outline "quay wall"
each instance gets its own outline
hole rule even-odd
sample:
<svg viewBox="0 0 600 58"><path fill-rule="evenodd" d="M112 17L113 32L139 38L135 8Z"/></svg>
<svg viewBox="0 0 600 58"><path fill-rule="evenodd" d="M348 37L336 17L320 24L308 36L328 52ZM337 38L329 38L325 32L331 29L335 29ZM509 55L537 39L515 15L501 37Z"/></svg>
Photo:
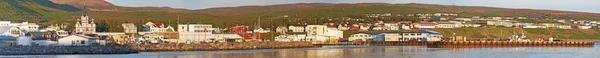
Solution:
<svg viewBox="0 0 600 58"><path fill-rule="evenodd" d="M291 48L303 48L316 47L310 42L218 42L216 43L209 43L189 44L177 44L173 43L155 44L133 44L129 45L131 48L137 51L197 51L216 50L240 50L259 49L272 49Z"/></svg>
<svg viewBox="0 0 600 58"><path fill-rule="evenodd" d="M108 45L104 46L12 46L0 47L0 55L43 55L62 54L121 54L138 53L137 51L133 50L126 46L120 45Z"/></svg>
<svg viewBox="0 0 600 58"><path fill-rule="evenodd" d="M430 42L416 41L377 41L379 42L375 41L373 42L369 42L365 43L368 45L379 46L423 46L428 45L426 44Z"/></svg>
<svg viewBox="0 0 600 58"><path fill-rule="evenodd" d="M444 41L440 42L432 42L427 44L427 47L436 48L460 48L485 47L554 47L558 46L563 47L593 47L594 43L595 42L519 42L501 41L456 41L452 42L448 41Z"/></svg>

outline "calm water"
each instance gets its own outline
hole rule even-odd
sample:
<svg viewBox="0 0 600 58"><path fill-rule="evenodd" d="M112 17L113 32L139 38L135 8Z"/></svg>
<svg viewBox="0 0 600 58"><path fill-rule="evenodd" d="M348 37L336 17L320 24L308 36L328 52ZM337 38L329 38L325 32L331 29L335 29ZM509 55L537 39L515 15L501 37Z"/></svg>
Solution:
<svg viewBox="0 0 600 58"><path fill-rule="evenodd" d="M0 57L43 57L66 58L600 58L600 47L597 42L595 47L517 47L495 48L427 48L424 46L325 46L321 48L308 48L286 49L273 49L251 50L243 50L221 51L199 51L177 52L143 52L136 54L102 54L90 55L86 54L70 55L29 55L9 56L5 55Z"/></svg>

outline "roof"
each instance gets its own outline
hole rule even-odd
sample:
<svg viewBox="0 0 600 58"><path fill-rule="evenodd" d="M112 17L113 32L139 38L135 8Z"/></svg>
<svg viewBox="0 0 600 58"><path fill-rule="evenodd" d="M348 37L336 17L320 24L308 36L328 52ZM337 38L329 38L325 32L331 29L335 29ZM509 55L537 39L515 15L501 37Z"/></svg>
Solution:
<svg viewBox="0 0 600 58"><path fill-rule="evenodd" d="M138 28L132 23L124 23L121 25L125 28L129 28L136 29Z"/></svg>
<svg viewBox="0 0 600 58"><path fill-rule="evenodd" d="M26 36L31 36L32 38L30 39L35 40L46 40L50 39L51 40L56 41L57 38L59 38L61 37L57 35L56 32L52 31L47 31L49 32L30 32L26 33L25 37ZM49 35L52 37L47 37L43 35Z"/></svg>
<svg viewBox="0 0 600 58"><path fill-rule="evenodd" d="M244 34L236 34L244 38L248 39L257 38L257 39L264 38L263 36L259 34L246 33Z"/></svg>
<svg viewBox="0 0 600 58"><path fill-rule="evenodd" d="M436 25L438 23L430 22L419 22L414 24L423 24L421 25L426 24Z"/></svg>
<svg viewBox="0 0 600 58"><path fill-rule="evenodd" d="M431 34L442 34L440 33L435 31L427 30L418 30L418 32L426 33Z"/></svg>
<svg viewBox="0 0 600 58"><path fill-rule="evenodd" d="M361 32L364 34L375 35L379 34L381 33L373 32Z"/></svg>
<svg viewBox="0 0 600 58"><path fill-rule="evenodd" d="M159 23L155 23L153 26L153 27L162 28L163 24Z"/></svg>

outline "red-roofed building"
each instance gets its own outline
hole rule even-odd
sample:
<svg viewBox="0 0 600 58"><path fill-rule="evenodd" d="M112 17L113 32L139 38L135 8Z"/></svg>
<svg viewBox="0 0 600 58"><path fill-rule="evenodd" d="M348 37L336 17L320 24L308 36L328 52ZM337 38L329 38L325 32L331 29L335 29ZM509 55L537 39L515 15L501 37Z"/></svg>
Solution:
<svg viewBox="0 0 600 58"><path fill-rule="evenodd" d="M229 28L231 29L228 31L235 33L246 33L247 32L247 28L249 27L246 26L234 26Z"/></svg>
<svg viewBox="0 0 600 58"><path fill-rule="evenodd" d="M147 32L175 32L175 29L173 27L169 26L165 26L164 24L160 23L146 22L148 23L144 24L144 31Z"/></svg>

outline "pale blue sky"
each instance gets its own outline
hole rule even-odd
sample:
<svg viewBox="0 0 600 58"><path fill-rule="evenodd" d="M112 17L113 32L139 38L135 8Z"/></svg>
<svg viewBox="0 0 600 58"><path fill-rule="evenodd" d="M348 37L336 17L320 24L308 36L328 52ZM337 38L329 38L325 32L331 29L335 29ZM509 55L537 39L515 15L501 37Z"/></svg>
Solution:
<svg viewBox="0 0 600 58"><path fill-rule="evenodd" d="M139 7L150 6L161 7L166 6L175 8L196 9L202 9L220 7L231 7L251 5L271 5L280 4L303 3L371 3L373 2L384 3L401 4L414 2L414 3L437 4L448 5L471 6L486 6L490 7L513 8L517 8L538 9L559 10L568 11L587 12L600 13L600 0L105 0L119 6Z"/></svg>

